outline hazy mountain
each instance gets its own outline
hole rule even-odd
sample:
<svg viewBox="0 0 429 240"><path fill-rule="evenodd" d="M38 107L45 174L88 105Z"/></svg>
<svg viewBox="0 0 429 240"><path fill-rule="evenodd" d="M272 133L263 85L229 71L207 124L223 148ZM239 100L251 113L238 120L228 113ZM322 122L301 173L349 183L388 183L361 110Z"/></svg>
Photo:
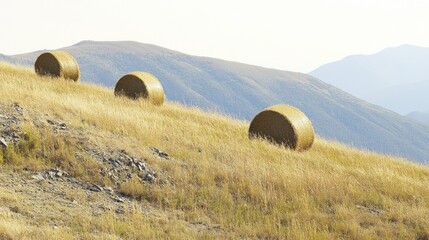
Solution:
<svg viewBox="0 0 429 240"><path fill-rule="evenodd" d="M313 77L305 74L264 68L255 66L209 58L192 56L152 45L133 42L100 42L84 41L72 46L64 48L75 56L80 65L82 81L93 82L112 87L121 76L131 71L139 70L151 72L161 80L168 99L190 105L197 106L207 109L214 109L233 116L250 120L256 113L268 106L279 103L286 103L296 106L306 113L313 123L317 134L329 139L335 139L353 146L389 154L402 156L422 162L429 162L429 129L424 125L377 106L367 103ZM32 65L40 52L4 57L7 61Z"/></svg>
<svg viewBox="0 0 429 240"><path fill-rule="evenodd" d="M408 114L407 113L407 117L414 119L429 126L429 110L425 112L420 112L418 111L412 112Z"/></svg>
<svg viewBox="0 0 429 240"><path fill-rule="evenodd" d="M356 55L347 57L339 61L324 65L309 73L309 74L318 78L360 98L392 110L404 115L413 111L424 111L429 109L429 48L420 47L408 45L404 45L393 48L389 48L372 55Z"/></svg>

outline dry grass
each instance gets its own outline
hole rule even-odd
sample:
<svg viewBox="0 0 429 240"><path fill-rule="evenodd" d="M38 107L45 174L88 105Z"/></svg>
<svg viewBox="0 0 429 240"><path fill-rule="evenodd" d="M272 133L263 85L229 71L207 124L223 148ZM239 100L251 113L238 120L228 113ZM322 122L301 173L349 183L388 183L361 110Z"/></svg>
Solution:
<svg viewBox="0 0 429 240"><path fill-rule="evenodd" d="M112 90L96 86L37 76L32 70L0 63L0 102L7 104L17 102L26 109L32 109L43 114L57 115L69 124L88 132L102 134L106 139L113 134L119 138L108 140L112 146L126 150L136 156L147 157L150 165L167 174L172 179L169 184L142 185L134 180L120 187L123 192L139 200L137 204L154 206L165 216L160 219L150 218L136 212L120 219L114 214L94 218L90 216L68 222L69 230L46 231L34 227L37 223L22 223L12 217L5 217L0 226L0 234L18 239L23 233L34 237L42 231L51 239L60 233L66 238L71 231L84 238L88 232L97 232L98 236L109 238L141 238L145 237L196 238L215 238L342 239L427 239L429 235L429 168L401 160L352 149L346 146L316 138L313 147L307 152L299 153L259 140L249 141L247 135L248 123L172 103L159 107L144 102L115 97ZM170 161L150 157L148 146L155 146L169 153L175 159ZM209 232L198 233L188 224L199 222L222 229L217 233ZM44 138L36 134L34 144L35 148L45 144L36 140ZM26 148L8 153L19 153L17 159L25 155ZM7 226L12 224L19 230L9 231ZM85 177L90 173L84 172L80 177ZM3 162L10 158L3 156Z"/></svg>

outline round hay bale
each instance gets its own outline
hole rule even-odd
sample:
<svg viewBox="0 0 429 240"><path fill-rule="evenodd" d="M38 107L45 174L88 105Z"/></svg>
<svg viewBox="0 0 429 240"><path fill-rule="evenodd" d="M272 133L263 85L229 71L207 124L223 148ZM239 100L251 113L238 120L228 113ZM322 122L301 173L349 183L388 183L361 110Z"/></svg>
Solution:
<svg viewBox="0 0 429 240"><path fill-rule="evenodd" d="M165 97L163 88L160 82L156 77L149 73L143 72L131 72L119 79L115 87L115 95L124 95L132 99L144 98L154 105L162 105L164 101Z"/></svg>
<svg viewBox="0 0 429 240"><path fill-rule="evenodd" d="M308 149L312 146L314 139L314 130L311 122L303 112L292 106L283 104L279 104L270 107L257 114L252 121L249 128L249 138L262 137L298 151Z"/></svg>
<svg viewBox="0 0 429 240"><path fill-rule="evenodd" d="M78 81L80 76L79 67L77 62L73 56L67 52L63 51L50 51L52 52L47 52L40 55L37 59L35 63L35 70L37 74L42 75L47 75L57 77L63 77L67 79L70 79L74 81Z"/></svg>

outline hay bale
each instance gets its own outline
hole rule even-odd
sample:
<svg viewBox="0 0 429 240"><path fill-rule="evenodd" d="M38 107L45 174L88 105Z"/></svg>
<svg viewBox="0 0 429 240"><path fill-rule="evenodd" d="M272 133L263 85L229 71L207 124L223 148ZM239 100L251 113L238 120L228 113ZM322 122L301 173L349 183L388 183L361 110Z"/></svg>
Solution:
<svg viewBox="0 0 429 240"><path fill-rule="evenodd" d="M115 87L115 95L124 95L132 99L144 98L154 105L162 105L164 101L165 97L163 88L160 82L156 77L149 73L143 72L131 72L119 79Z"/></svg>
<svg viewBox="0 0 429 240"><path fill-rule="evenodd" d="M295 107L283 104L279 104L270 107L257 114L252 121L249 128L249 138L262 137L298 151L308 149L312 146L314 139L314 130L311 122L304 113Z"/></svg>
<svg viewBox="0 0 429 240"><path fill-rule="evenodd" d="M57 77L62 77L76 81L78 81L80 76L78 63L72 55L67 52L63 51L50 51L52 52L47 52L40 55L37 59L35 63L35 70L37 74L42 75L47 75Z"/></svg>

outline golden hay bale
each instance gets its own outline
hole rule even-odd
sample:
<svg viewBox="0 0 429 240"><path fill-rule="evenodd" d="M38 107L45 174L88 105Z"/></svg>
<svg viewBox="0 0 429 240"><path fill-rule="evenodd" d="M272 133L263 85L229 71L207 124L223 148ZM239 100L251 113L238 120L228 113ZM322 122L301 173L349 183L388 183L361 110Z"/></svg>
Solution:
<svg viewBox="0 0 429 240"><path fill-rule="evenodd" d="M312 146L314 139L314 130L311 122L303 112L293 106L282 104L278 104L265 109L256 115L252 121L249 128L249 138L262 137L267 138L267 139L295 150L304 150L308 149Z"/></svg>
<svg viewBox="0 0 429 240"><path fill-rule="evenodd" d="M155 105L162 105L164 101L165 97L163 88L160 82L156 77L149 73L143 72L131 72L119 79L115 87L115 95L124 95L128 97L133 99L137 99L141 97L148 100L151 103Z"/></svg>
<svg viewBox="0 0 429 240"><path fill-rule="evenodd" d="M63 51L50 51L52 52L47 52L40 55L37 59L35 63L35 70L37 74L42 75L47 75L57 77L63 77L67 79L71 79L75 81L79 81L79 67L77 62L73 56L67 52Z"/></svg>

